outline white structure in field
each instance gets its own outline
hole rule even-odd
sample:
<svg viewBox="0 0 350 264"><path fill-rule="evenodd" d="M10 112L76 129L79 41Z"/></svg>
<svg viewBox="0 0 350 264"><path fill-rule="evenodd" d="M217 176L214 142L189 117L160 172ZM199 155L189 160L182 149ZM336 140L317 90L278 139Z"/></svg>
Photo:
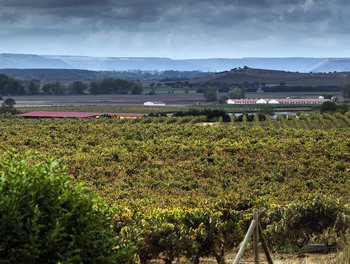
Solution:
<svg viewBox="0 0 350 264"><path fill-rule="evenodd" d="M268 103L267 100L263 99L260 99L255 102L258 104L267 104Z"/></svg>
<svg viewBox="0 0 350 264"><path fill-rule="evenodd" d="M279 103L278 99L272 99L268 101L268 104L279 104L280 102Z"/></svg>
<svg viewBox="0 0 350 264"><path fill-rule="evenodd" d="M149 102L145 102L144 105L147 106L165 106L165 103L164 102L156 101L147 101Z"/></svg>

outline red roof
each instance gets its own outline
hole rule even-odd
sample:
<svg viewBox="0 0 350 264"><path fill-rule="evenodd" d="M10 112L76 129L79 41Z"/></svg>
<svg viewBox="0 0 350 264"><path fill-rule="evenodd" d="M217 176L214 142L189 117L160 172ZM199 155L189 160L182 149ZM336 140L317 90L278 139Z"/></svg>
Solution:
<svg viewBox="0 0 350 264"><path fill-rule="evenodd" d="M229 99L229 100L234 102L237 103L255 103L259 100L257 99Z"/></svg>
<svg viewBox="0 0 350 264"><path fill-rule="evenodd" d="M104 115L114 116L127 117L141 117L147 115L147 114L124 113L95 113L75 112L53 112L35 111L37 112L33 112L21 114L14 115L16 116L25 117L42 117L63 118L73 118L78 117L82 118L93 117Z"/></svg>
<svg viewBox="0 0 350 264"><path fill-rule="evenodd" d="M332 100L326 99L276 99L278 102L283 103L321 103L325 102L330 101Z"/></svg>
<svg viewBox="0 0 350 264"><path fill-rule="evenodd" d="M267 102L274 100L278 101L280 103L321 103L329 101L332 101L328 99L260 99L260 100L264 100ZM258 99L230 99L228 100L237 103L255 103L259 100Z"/></svg>

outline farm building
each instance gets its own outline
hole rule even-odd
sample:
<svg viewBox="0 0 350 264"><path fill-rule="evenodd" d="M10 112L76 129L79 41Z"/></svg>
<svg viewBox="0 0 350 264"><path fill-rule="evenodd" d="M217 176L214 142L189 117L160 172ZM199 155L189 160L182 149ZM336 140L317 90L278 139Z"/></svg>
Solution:
<svg viewBox="0 0 350 264"><path fill-rule="evenodd" d="M267 100L263 99L260 99L255 102L258 104L267 104L268 103Z"/></svg>
<svg viewBox="0 0 350 264"><path fill-rule="evenodd" d="M259 99L228 99L227 102L227 104L256 104L258 100Z"/></svg>
<svg viewBox="0 0 350 264"><path fill-rule="evenodd" d="M327 101L332 101L328 99L228 99L226 104L321 104Z"/></svg>
<svg viewBox="0 0 350 264"><path fill-rule="evenodd" d="M75 112L55 112L35 111L37 112L32 112L21 114L14 115L19 117L34 118L84 118L93 117L108 116L130 117L141 117L146 115L147 114L142 114L122 113L95 113Z"/></svg>
<svg viewBox="0 0 350 264"><path fill-rule="evenodd" d="M165 103L164 102L156 101L147 101L149 102L145 102L144 105L147 106L165 106Z"/></svg>
<svg viewBox="0 0 350 264"><path fill-rule="evenodd" d="M272 99L268 101L268 104L278 104L281 102L277 99Z"/></svg>

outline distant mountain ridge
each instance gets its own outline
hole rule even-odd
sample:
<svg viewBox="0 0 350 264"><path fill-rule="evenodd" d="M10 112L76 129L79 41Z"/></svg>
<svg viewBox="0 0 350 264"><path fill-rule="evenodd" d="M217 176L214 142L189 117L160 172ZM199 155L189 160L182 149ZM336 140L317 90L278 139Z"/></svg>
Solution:
<svg viewBox="0 0 350 264"><path fill-rule="evenodd" d="M255 68L300 72L332 72L336 71L341 72L346 71L350 71L350 58L310 58L302 57L280 58L238 58L234 59L226 58L198 59L189 59L179 60L167 58L147 57L98 57L76 56L43 55L27 54L14 54L2 53L0 56L0 69L77 69L99 71L127 71L131 70L152 71L162 71L169 70L215 72L229 70L234 68L247 66Z"/></svg>

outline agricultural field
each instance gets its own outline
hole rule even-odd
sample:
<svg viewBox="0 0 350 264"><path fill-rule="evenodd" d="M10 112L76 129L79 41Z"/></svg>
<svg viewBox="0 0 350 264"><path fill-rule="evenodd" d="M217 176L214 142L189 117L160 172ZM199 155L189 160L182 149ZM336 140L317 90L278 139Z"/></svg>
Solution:
<svg viewBox="0 0 350 264"><path fill-rule="evenodd" d="M234 251L242 240L251 218L253 208L260 208L261 222L270 247L276 251L284 250L297 251L308 242L323 242L331 244L350 227L349 196L350 170L350 114L314 114L308 115L290 116L278 115L276 121L268 117L261 122L256 116L250 121L244 115L241 122L232 118L231 122L219 122L206 125L202 117L148 117L129 119L112 118L66 119L26 119L10 117L0 118L0 161L11 151L23 155L27 152L35 152L56 158L74 180L75 184L83 183L87 192L95 192L108 204L113 207L115 232L126 243L133 243L135 252L140 263L148 263L152 260L161 259L167 264L179 258L198 263L200 259L211 257L221 264Z"/></svg>
<svg viewBox="0 0 350 264"><path fill-rule="evenodd" d="M203 94L191 93L188 94L184 93L179 93L173 94L163 93L150 96L151 95L80 95L59 95L49 96L45 95L35 96L10 96L17 102L17 106L56 106L67 106L90 105L137 105L142 106L144 102L151 101L161 101L165 102L168 106L177 105L193 105L198 102L202 104L209 104L204 100Z"/></svg>

